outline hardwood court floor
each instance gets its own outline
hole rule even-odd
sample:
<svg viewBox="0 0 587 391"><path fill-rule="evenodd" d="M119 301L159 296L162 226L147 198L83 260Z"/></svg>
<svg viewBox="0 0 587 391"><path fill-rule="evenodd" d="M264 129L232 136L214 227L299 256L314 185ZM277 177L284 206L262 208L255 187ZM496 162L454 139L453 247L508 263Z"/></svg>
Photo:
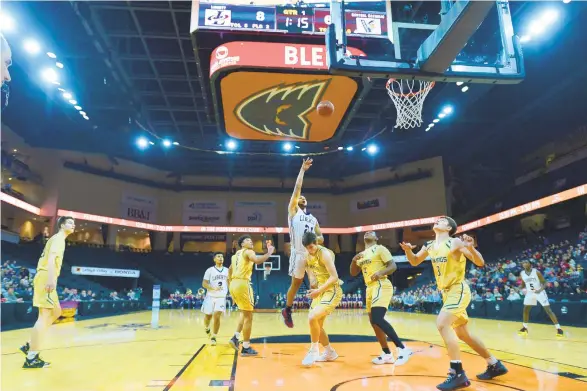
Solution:
<svg viewBox="0 0 587 391"><path fill-rule="evenodd" d="M278 313L256 313L252 335L258 338L253 344L260 354L257 358L235 357L234 351L225 344L234 330L238 313L227 314L222 320L218 347L209 346L203 330L203 317L198 310L169 310L161 312L160 330L150 329L151 312L145 312L58 325L52 327L45 343L44 358L54 365L50 368L39 370L22 370L23 357L17 348L28 336L28 329L0 333L2 358L1 389L5 391L135 391L286 391L433 390L445 377L448 365L448 359L435 327L434 317L430 315L395 313L388 315L399 334L416 353L406 366L375 366L369 362L379 351L366 316L359 311L337 311L327 322L326 327L332 336L333 345L341 356L336 362L319 364L312 368L302 368L301 361L308 347L306 312L294 314L295 329L285 328ZM469 390L587 391L587 329L565 327L566 339L557 340L553 325L531 325L529 337L517 336L518 323L476 319L471 321L471 329L482 338L495 355L506 363L511 373L490 382L473 381ZM475 354L463 353L463 363L470 379L485 368L485 362Z"/></svg>

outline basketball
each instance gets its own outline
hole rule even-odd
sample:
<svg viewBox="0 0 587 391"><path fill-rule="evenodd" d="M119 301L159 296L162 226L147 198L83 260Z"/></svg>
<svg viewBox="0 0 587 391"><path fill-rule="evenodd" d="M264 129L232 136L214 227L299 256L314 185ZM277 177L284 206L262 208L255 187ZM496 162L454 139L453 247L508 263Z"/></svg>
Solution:
<svg viewBox="0 0 587 391"><path fill-rule="evenodd" d="M329 101L321 101L317 106L317 110L319 115L324 116L330 116L334 111L334 105Z"/></svg>

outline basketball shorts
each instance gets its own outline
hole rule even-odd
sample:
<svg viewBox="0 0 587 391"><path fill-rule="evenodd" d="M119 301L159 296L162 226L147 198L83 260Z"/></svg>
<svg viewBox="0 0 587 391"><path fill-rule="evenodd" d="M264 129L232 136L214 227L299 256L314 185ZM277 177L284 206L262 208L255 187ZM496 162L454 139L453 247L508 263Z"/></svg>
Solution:
<svg viewBox="0 0 587 391"><path fill-rule="evenodd" d="M541 292L537 294L531 291L527 291L527 293L525 297L524 298L524 305L527 306L536 306L538 301L543 307L551 305L549 303L548 297L545 291L541 291Z"/></svg>
<svg viewBox="0 0 587 391"><path fill-rule="evenodd" d="M233 279L230 284L230 292L233 299L238 308L243 311L253 311L254 307L254 293L251 285L249 280L237 279Z"/></svg>
<svg viewBox="0 0 587 391"><path fill-rule="evenodd" d="M41 308L46 308L51 309L60 307L59 301L56 289L49 293L46 292L45 287L47 283L47 271L38 271L34 278L33 283L33 306Z"/></svg>
<svg viewBox="0 0 587 391"><path fill-rule="evenodd" d="M226 309L226 297L214 297L206 296L202 305L201 310L205 315L211 315L215 312L220 312L224 313Z"/></svg>
<svg viewBox="0 0 587 391"><path fill-rule="evenodd" d="M308 254L300 252L292 251L289 261L289 276L293 277L297 279L303 279L305 274L307 263L307 258Z"/></svg>
<svg viewBox="0 0 587 391"><path fill-rule="evenodd" d="M393 287L388 278L384 280L380 280L371 284L367 286L366 291L366 306L367 312L371 312L371 307L381 307L388 308L393 296Z"/></svg>
<svg viewBox="0 0 587 391"><path fill-rule="evenodd" d="M317 309L321 312L323 311L326 315L330 315L334 311L341 301L343 294L342 289L338 283L331 288L320 295L320 296L313 299L310 308L312 310Z"/></svg>
<svg viewBox="0 0 587 391"><path fill-rule="evenodd" d="M445 311L455 315L458 319L452 324L453 328L463 325L468 323L468 315L466 310L470 303L471 299L471 292L468 284L462 282L453 285L442 291L443 305L441 311Z"/></svg>

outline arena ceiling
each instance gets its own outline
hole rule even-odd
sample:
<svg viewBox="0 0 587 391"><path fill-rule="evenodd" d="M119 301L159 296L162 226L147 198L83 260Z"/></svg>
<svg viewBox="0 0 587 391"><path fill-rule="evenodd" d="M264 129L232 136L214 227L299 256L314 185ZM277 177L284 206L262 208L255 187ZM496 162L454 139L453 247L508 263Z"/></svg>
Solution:
<svg viewBox="0 0 587 391"><path fill-rule="evenodd" d="M64 64L77 96L91 120L84 120L65 102L58 92L39 81L39 64L14 43L14 59L11 101L8 109L3 112L3 120L33 146L107 154L115 166L117 158L127 159L167 171L172 175L267 176L284 178L295 175L301 162L299 157L273 155L245 156L192 151L180 146L217 149L226 141L219 135L211 107L209 80L199 75L190 37L190 2L132 1L128 2L34 2L10 3L5 7L45 45L51 49ZM454 84L438 84L427 98L424 117L431 119L444 104L454 105L455 113L450 120L428 132L422 128L410 131L394 132L395 110L386 93L383 80L376 82L353 117L340 141L307 147L306 151L323 151L357 143L377 133L384 127L389 129L375 139L380 148L379 154L372 157L358 151L351 153L344 151L317 157L313 175L326 178L340 177L439 155L450 165L467 169L478 166L505 175L511 174L521 155L565 134L586 121L587 51L578 49L586 46L587 6L582 2L551 2L562 9L565 17L545 39L524 45L527 79L519 85L475 85L465 94ZM159 135L181 144L168 149L152 147L143 152L134 146L140 131L136 119ZM511 6L515 25L520 29L532 19L532 12L548 3L513 2ZM242 142L238 149L250 152L280 152L280 146L271 142Z"/></svg>

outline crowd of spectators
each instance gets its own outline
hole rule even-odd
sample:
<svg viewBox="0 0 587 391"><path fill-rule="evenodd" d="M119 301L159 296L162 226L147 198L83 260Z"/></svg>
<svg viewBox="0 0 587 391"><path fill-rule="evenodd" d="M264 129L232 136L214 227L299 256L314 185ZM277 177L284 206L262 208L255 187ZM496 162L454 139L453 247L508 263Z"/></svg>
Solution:
<svg viewBox="0 0 587 391"><path fill-rule="evenodd" d="M33 281L36 270L17 265L16 261L7 260L1 266L0 276L1 280L1 302L6 303L29 302L33 300ZM104 291L94 292L90 290L66 287L61 285L57 285L57 293L60 301L91 301L100 300L104 301L135 300L140 300L142 293L142 288L130 289L125 289L119 293L116 291Z"/></svg>
<svg viewBox="0 0 587 391"><path fill-rule="evenodd" d="M518 301L523 300L525 293L520 275L522 271L521 262L526 259L531 260L533 267L542 273L546 282L546 291L550 300L567 300L574 301L587 300L587 294L584 270L582 263L587 263L587 228L579 234L578 241L573 244L567 240L551 244L547 237L540 237L540 243L530 248L525 249L514 256L501 258L494 262L487 263L482 269L471 265L466 277L471 289L473 301ZM428 305L441 306L441 297L433 281L425 285L406 290L393 298L392 307L409 311L421 311Z"/></svg>

